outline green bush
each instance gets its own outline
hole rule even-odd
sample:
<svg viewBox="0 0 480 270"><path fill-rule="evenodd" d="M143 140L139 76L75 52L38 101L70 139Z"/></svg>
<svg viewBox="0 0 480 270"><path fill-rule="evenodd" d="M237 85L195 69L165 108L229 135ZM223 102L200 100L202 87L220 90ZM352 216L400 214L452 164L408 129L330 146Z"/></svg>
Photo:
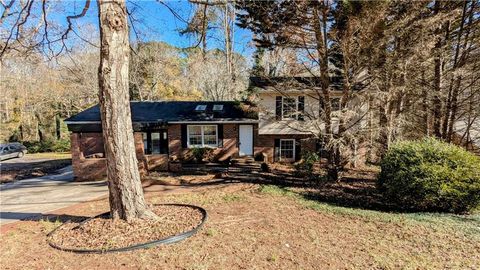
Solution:
<svg viewBox="0 0 480 270"><path fill-rule="evenodd" d="M211 154L213 151L213 149L211 148L204 148L198 147L200 148L193 148L192 150L192 154L196 162L200 163L205 159L209 161L212 159Z"/></svg>
<svg viewBox="0 0 480 270"><path fill-rule="evenodd" d="M302 160L294 165L295 166L295 170L297 175L303 177L312 177L314 174L314 167L315 163L319 161L320 159L319 155L317 153L308 151L303 153L302 154Z"/></svg>
<svg viewBox="0 0 480 270"><path fill-rule="evenodd" d="M378 187L385 197L400 206L408 209L442 211L458 213L468 212L480 205L480 158L456 146L430 138L422 140L398 142L389 149L381 163L381 172L378 178Z"/></svg>
<svg viewBox="0 0 480 270"><path fill-rule="evenodd" d="M45 141L23 142L23 144L27 147L27 151L30 153L51 152L66 152L70 151L70 140L68 139L59 139L61 140L51 141L52 140Z"/></svg>
<svg viewBox="0 0 480 270"><path fill-rule="evenodd" d="M70 139L59 139L61 140L56 140L53 145L51 149L54 152L69 152L70 150Z"/></svg>

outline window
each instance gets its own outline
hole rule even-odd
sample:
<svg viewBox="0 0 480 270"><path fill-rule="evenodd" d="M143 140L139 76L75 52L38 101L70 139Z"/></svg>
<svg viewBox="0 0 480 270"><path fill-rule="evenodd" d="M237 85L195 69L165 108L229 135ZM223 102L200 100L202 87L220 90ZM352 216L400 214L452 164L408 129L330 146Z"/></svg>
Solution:
<svg viewBox="0 0 480 270"><path fill-rule="evenodd" d="M142 133L144 149L144 153L147 154L167 154L168 152L168 140L167 131L165 130L159 130L161 131L156 131L146 132Z"/></svg>
<svg viewBox="0 0 480 270"><path fill-rule="evenodd" d="M195 111L205 111L207 106L208 105L197 105L195 109Z"/></svg>
<svg viewBox="0 0 480 270"><path fill-rule="evenodd" d="M305 96L288 97L276 96L276 105L275 112L277 120L299 120L304 121Z"/></svg>
<svg viewBox="0 0 480 270"><path fill-rule="evenodd" d="M151 134L152 150L152 154L160 154L160 133L158 132L152 132Z"/></svg>
<svg viewBox="0 0 480 270"><path fill-rule="evenodd" d="M216 126L204 126L204 144L207 145L212 145L216 146L217 144L217 131Z"/></svg>
<svg viewBox="0 0 480 270"><path fill-rule="evenodd" d="M142 133L143 142L144 150L145 154L148 154L147 151L149 149L148 138L149 137L147 133L145 132Z"/></svg>
<svg viewBox="0 0 480 270"><path fill-rule="evenodd" d="M188 126L188 141L190 146L202 146L203 142L202 141L202 126Z"/></svg>
<svg viewBox="0 0 480 270"><path fill-rule="evenodd" d="M283 97L282 108L282 119L294 119L296 118L297 108L297 102L296 98Z"/></svg>
<svg viewBox="0 0 480 270"><path fill-rule="evenodd" d="M188 142L189 147L218 147L218 134L216 125L207 125L203 126L197 125L194 126L190 125L187 130Z"/></svg>
<svg viewBox="0 0 480 270"><path fill-rule="evenodd" d="M280 141L280 160L293 160L295 157L295 140L293 139L283 139L281 140Z"/></svg>

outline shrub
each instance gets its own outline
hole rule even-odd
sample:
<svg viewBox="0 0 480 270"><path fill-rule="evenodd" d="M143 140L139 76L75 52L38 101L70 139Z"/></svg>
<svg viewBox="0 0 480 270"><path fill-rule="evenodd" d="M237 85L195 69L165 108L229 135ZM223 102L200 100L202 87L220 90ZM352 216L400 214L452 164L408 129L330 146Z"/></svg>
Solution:
<svg viewBox="0 0 480 270"><path fill-rule="evenodd" d="M262 162L261 165L261 171L264 172L270 172L270 168L268 164L266 162Z"/></svg>
<svg viewBox="0 0 480 270"><path fill-rule="evenodd" d="M192 150L192 154L196 162L201 162L205 159L209 160L213 159L212 155L213 149L211 148L202 148L198 147L200 148L193 148Z"/></svg>
<svg viewBox="0 0 480 270"><path fill-rule="evenodd" d="M68 139L62 139L55 141L51 149L54 152L69 152L70 150L70 140Z"/></svg>
<svg viewBox="0 0 480 270"><path fill-rule="evenodd" d="M27 147L27 151L30 153L49 152L66 152L70 151L70 140L68 139L61 139L55 141L49 140L45 141L23 142L23 144Z"/></svg>
<svg viewBox="0 0 480 270"><path fill-rule="evenodd" d="M480 205L480 158L454 145L445 143L430 138L422 140L398 142L389 149L381 163L381 172L378 178L378 187L385 197L405 208L420 210L430 210L460 213L472 210Z"/></svg>
<svg viewBox="0 0 480 270"><path fill-rule="evenodd" d="M302 154L302 160L299 162L295 164L295 166L296 174L302 177L312 177L314 174L314 167L315 163L319 161L320 159L319 155L317 153L313 152L305 152L303 153Z"/></svg>

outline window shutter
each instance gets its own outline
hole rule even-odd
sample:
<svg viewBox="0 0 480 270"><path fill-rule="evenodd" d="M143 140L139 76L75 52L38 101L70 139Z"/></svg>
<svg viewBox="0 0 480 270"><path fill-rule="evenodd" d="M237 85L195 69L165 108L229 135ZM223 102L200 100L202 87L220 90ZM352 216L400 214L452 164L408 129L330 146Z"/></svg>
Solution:
<svg viewBox="0 0 480 270"><path fill-rule="evenodd" d="M222 124L218 124L217 126L218 146L219 147L223 147L224 131L224 125Z"/></svg>
<svg viewBox="0 0 480 270"><path fill-rule="evenodd" d="M152 154L152 147L151 132L148 132L147 135L147 149L144 150L146 150L146 154Z"/></svg>
<svg viewBox="0 0 480 270"><path fill-rule="evenodd" d="M181 136L182 148L187 148L188 144L187 143L187 125L181 125Z"/></svg>
<svg viewBox="0 0 480 270"><path fill-rule="evenodd" d="M299 96L298 99L298 120L304 121L304 108L305 100L305 96Z"/></svg>
<svg viewBox="0 0 480 270"><path fill-rule="evenodd" d="M279 161L280 157L280 139L274 139L274 161Z"/></svg>
<svg viewBox="0 0 480 270"><path fill-rule="evenodd" d="M282 96L276 96L276 120L281 120L282 118Z"/></svg>
<svg viewBox="0 0 480 270"><path fill-rule="evenodd" d="M295 161L299 161L301 158L301 140L299 139L295 139Z"/></svg>

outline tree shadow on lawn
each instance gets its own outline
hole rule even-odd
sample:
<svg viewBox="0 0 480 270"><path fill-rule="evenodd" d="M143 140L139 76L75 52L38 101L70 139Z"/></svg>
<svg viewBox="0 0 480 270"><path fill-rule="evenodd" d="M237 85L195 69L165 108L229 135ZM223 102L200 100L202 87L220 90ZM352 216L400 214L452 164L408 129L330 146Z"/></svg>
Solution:
<svg viewBox="0 0 480 270"><path fill-rule="evenodd" d="M273 171L269 173L237 173L229 175L224 179L231 181L244 182L294 188L292 191L306 199L344 207L365 209L369 210L402 212L409 211L395 204L387 202L376 187L376 181L374 177L364 175L359 177L343 177L339 182L330 182L321 177L314 180L310 180L306 178L297 176L293 172Z"/></svg>
<svg viewBox="0 0 480 270"><path fill-rule="evenodd" d="M405 212L406 210L393 203L388 203L376 187L374 180L360 179L351 179L338 182L328 182L320 184L315 187L300 191L294 191L307 200L312 200L332 204L338 206L370 210L383 211Z"/></svg>

